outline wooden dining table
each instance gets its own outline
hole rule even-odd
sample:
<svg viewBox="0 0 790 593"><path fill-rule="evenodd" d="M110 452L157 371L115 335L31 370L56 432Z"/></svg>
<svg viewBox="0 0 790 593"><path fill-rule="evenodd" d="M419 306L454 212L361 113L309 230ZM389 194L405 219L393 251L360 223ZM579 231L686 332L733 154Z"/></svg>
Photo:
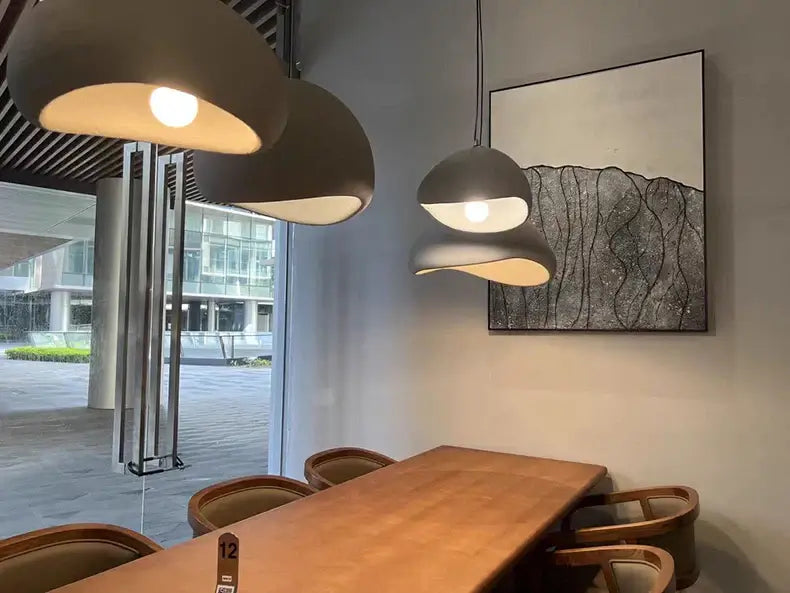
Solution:
<svg viewBox="0 0 790 593"><path fill-rule="evenodd" d="M607 472L603 466L447 446L442 446L193 540L56 590L60 593L214 593L216 586L218 537L227 530L239 537L239 593L468 593L484 590L536 543Z"/></svg>

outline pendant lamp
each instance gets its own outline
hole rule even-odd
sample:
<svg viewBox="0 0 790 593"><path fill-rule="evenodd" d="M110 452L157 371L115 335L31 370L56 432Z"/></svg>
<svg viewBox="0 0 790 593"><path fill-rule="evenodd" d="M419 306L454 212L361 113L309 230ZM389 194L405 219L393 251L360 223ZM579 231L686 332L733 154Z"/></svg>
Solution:
<svg viewBox="0 0 790 593"><path fill-rule="evenodd" d="M282 133L287 117L285 82L278 60L261 35L231 8L217 0L46 0L35 5L16 27L11 38L8 60L8 80L11 96L23 115L32 123L56 132L113 137L234 154L247 154L272 145Z"/></svg>
<svg viewBox="0 0 790 593"><path fill-rule="evenodd" d="M503 231L516 227L527 220L532 201L530 186L522 170L511 158L501 151L478 145L455 153L443 160L430 171L421 184L418 191L418 201L436 220L448 227L468 232L487 233Z"/></svg>
<svg viewBox="0 0 790 593"><path fill-rule="evenodd" d="M484 70L482 19L481 2L477 0L477 52L476 110L474 132L474 146L454 153L436 165L423 180L418 191L418 201L435 219L444 225L462 231L484 233L497 232L515 228L527 220L532 201L529 184L519 165L507 155L499 151L482 145L482 129Z"/></svg>
<svg viewBox="0 0 790 593"><path fill-rule="evenodd" d="M473 147L456 152L435 166L424 179L418 190L418 201L433 217L448 228L436 230L421 238L412 251L410 264L413 274L421 275L442 270L456 270L500 283L525 287L543 284L551 280L556 268L556 259L544 236L527 219L533 201L529 184L520 166L504 153L481 145L483 102L483 41L481 0L476 0L477 46L477 100Z"/></svg>
<svg viewBox="0 0 790 593"><path fill-rule="evenodd" d="M415 246L411 255L411 269L414 274L421 275L442 270L455 270L504 284L527 287L541 285L550 280L556 270L556 259L544 236L529 222L516 228L502 232L487 234L461 232L450 229L440 229L422 237Z"/></svg>
<svg viewBox="0 0 790 593"><path fill-rule="evenodd" d="M194 174L201 194L210 202L229 203L282 220L311 225L328 225L344 221L365 209L371 201L374 187L374 162L370 144L364 130L351 111L335 96L319 86L298 79L287 79L289 117L285 130L277 143L270 149L246 156L234 156L196 152L193 161Z"/></svg>

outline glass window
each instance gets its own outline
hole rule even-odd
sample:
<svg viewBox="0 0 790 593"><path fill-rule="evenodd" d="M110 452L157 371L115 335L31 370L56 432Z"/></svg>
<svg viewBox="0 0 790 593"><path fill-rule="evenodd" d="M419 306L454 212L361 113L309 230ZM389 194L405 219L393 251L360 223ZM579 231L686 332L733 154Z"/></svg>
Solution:
<svg viewBox="0 0 790 593"><path fill-rule="evenodd" d="M206 211L204 214L203 219L203 232L209 234L222 235L226 235L226 215L219 213Z"/></svg>
<svg viewBox="0 0 790 593"><path fill-rule="evenodd" d="M70 274L85 274L85 242L79 242L68 246L66 250L64 272Z"/></svg>
<svg viewBox="0 0 790 593"><path fill-rule="evenodd" d="M94 243L91 241L87 243L86 252L86 271L85 273L91 276L93 275L94 267Z"/></svg>
<svg viewBox="0 0 790 593"><path fill-rule="evenodd" d="M261 240L271 241L273 238L273 223L270 221L256 221L254 225L255 226L253 238Z"/></svg>
<svg viewBox="0 0 790 593"><path fill-rule="evenodd" d="M203 228L203 209L199 207L188 205L187 203L185 217L185 231L195 231L200 232ZM171 226L174 224L172 215L171 218Z"/></svg>
<svg viewBox="0 0 790 593"><path fill-rule="evenodd" d="M14 277L28 277L30 268L30 261L23 261L25 262L20 262L14 265L13 272Z"/></svg>
<svg viewBox="0 0 790 593"><path fill-rule="evenodd" d="M250 234L250 218L245 216L230 214L229 213L227 223L227 234L231 237L248 238Z"/></svg>
<svg viewBox="0 0 790 593"><path fill-rule="evenodd" d="M241 242L237 239L229 239L227 241L227 275L239 276L241 269Z"/></svg>

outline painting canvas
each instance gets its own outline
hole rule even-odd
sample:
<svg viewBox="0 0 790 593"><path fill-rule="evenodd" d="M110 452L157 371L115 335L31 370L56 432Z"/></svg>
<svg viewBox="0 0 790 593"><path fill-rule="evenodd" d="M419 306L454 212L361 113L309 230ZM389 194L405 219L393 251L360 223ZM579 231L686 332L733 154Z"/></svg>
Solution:
<svg viewBox="0 0 790 593"><path fill-rule="evenodd" d="M490 144L518 161L532 186L533 202L529 220L545 235L557 258L556 276L543 287L525 288L489 283L489 329L498 330L707 331L703 85L703 52L695 52L561 79L498 90L491 93Z"/></svg>

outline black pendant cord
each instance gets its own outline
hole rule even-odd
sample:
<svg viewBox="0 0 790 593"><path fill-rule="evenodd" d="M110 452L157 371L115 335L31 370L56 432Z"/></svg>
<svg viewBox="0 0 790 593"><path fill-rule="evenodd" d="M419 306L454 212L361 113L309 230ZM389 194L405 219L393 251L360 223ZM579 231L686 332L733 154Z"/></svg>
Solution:
<svg viewBox="0 0 790 593"><path fill-rule="evenodd" d="M484 85L484 48L482 22L482 11L481 0L476 0L476 103L475 116L474 139L474 146L480 146L482 143L482 119L484 107L483 89Z"/></svg>

